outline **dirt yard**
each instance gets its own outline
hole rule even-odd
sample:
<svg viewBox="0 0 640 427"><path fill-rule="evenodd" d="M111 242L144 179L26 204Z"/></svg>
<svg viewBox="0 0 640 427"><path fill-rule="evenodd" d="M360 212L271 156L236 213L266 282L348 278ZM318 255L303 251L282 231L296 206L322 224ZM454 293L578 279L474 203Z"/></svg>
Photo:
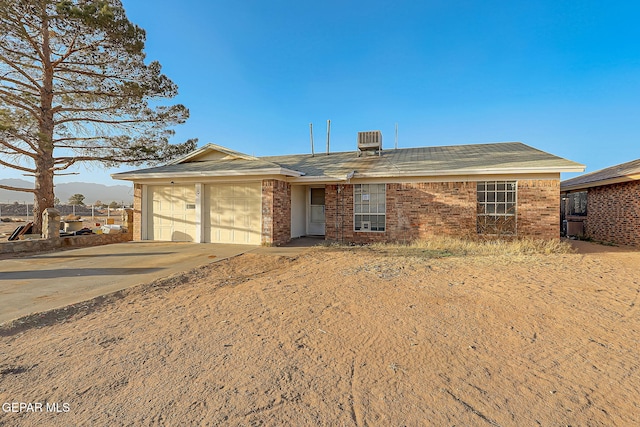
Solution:
<svg viewBox="0 0 640 427"><path fill-rule="evenodd" d="M623 426L640 425L640 252L579 242L580 253L557 255L431 258L417 251L408 256L364 248L313 248L294 259L269 255L247 254L159 282L57 312L28 318L0 330L0 425L41 426L100 425L367 426Z"/></svg>

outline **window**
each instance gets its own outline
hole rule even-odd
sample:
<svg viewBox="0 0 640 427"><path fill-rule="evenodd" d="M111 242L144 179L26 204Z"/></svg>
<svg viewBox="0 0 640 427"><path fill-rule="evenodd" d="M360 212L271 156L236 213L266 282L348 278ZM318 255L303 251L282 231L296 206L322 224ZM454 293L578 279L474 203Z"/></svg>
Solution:
<svg viewBox="0 0 640 427"><path fill-rule="evenodd" d="M583 216L587 215L587 191L580 191L582 192L571 193L567 195L567 215Z"/></svg>
<svg viewBox="0 0 640 427"><path fill-rule="evenodd" d="M380 232L385 231L386 219L386 184L356 184L354 187L354 230L359 231L376 231Z"/></svg>
<svg viewBox="0 0 640 427"><path fill-rule="evenodd" d="M311 205L325 205L325 189L323 188L311 188L310 192L311 194Z"/></svg>
<svg viewBox="0 0 640 427"><path fill-rule="evenodd" d="M486 181L477 183L477 230L478 234L502 235L511 235L516 234L516 195L517 183L514 181Z"/></svg>

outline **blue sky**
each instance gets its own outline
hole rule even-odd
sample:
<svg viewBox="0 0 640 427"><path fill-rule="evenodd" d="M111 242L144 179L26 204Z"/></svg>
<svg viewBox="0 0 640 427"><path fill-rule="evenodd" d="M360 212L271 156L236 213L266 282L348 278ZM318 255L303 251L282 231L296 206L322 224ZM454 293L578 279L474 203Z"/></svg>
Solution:
<svg viewBox="0 0 640 427"><path fill-rule="evenodd" d="M640 3L629 1L385 1L270 1L122 0L130 20L147 30L147 57L161 62L164 72L179 86L180 94L173 102L184 103L191 111L190 121L176 129L176 142L195 137L201 145L210 142L255 155L309 153L309 123L313 123L317 153L325 150L326 120L331 119L331 150L336 151L355 150L357 131L382 129L384 147L393 148L395 122L399 127L399 147L517 141L587 165L588 172L640 157ZM108 177L114 170L78 168L80 175L58 178L57 182L86 181L119 184Z"/></svg>

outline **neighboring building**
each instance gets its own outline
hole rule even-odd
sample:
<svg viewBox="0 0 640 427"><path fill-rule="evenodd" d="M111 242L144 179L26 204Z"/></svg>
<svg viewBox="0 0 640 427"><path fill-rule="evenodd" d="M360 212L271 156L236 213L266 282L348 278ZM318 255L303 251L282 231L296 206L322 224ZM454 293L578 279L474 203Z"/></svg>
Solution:
<svg viewBox="0 0 640 427"><path fill-rule="evenodd" d="M516 142L470 145L382 150L380 132L359 132L358 150L353 152L256 157L209 144L183 158L164 166L116 174L113 178L134 181L134 239L251 244L284 244L293 238L312 235L324 236L326 240L362 243L388 241L408 241L439 235L470 237L481 235L529 236L548 239L558 238L560 233L559 201L560 191L560 172L583 172L584 166Z"/></svg>
<svg viewBox="0 0 640 427"><path fill-rule="evenodd" d="M640 159L638 159L566 180L561 183L562 201L562 215L566 223L566 234L588 238L598 241L627 245L640 246Z"/></svg>

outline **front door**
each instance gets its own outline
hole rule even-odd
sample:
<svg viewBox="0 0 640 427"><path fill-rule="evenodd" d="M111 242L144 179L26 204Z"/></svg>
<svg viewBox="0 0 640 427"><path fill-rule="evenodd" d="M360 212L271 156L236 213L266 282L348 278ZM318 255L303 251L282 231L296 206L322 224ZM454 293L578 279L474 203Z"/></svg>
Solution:
<svg viewBox="0 0 640 427"><path fill-rule="evenodd" d="M310 202L308 230L308 235L325 235L325 188L310 188Z"/></svg>

